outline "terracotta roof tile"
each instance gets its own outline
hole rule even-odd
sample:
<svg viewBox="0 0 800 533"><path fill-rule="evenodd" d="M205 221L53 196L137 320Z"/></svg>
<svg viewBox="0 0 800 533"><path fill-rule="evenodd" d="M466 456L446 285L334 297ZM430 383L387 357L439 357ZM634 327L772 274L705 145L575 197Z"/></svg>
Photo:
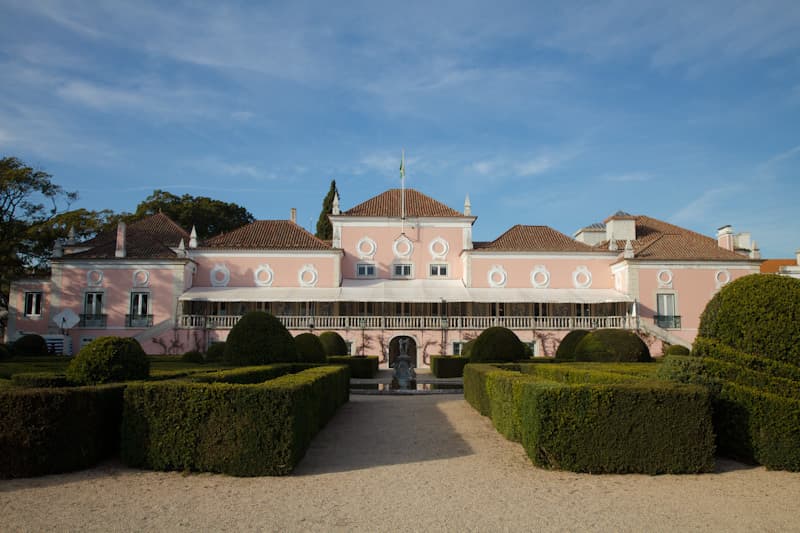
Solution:
<svg viewBox="0 0 800 533"><path fill-rule="evenodd" d="M547 226L523 225L515 225L490 243L481 243L481 247L475 246L476 250L496 251L569 252L588 252L599 251L590 246L575 240Z"/></svg>
<svg viewBox="0 0 800 533"><path fill-rule="evenodd" d="M749 261L749 257L721 248L715 239L675 225L649 217L641 215L635 216L636 224L636 235L637 239L631 242L634 252L634 258L642 260L681 260L700 261L704 260L729 261ZM596 250L608 251L608 241L604 241L594 246ZM625 241L617 241L618 252L622 253L625 246Z"/></svg>
<svg viewBox="0 0 800 533"><path fill-rule="evenodd" d="M331 245L319 239L298 225L288 220L258 220L229 232L221 234L205 241L201 246L207 248L273 249L282 249L326 250L331 249Z"/></svg>
<svg viewBox="0 0 800 533"><path fill-rule="evenodd" d="M342 214L352 216L389 217L401 217L401 189L391 189L354 207ZM405 189L405 211L407 217L463 217L463 214L428 196L413 189Z"/></svg>
<svg viewBox="0 0 800 533"><path fill-rule="evenodd" d="M797 259L769 259L764 261L761 265L760 272L765 274L769 273L774 274L779 272L781 267L788 266L797 266Z"/></svg>
<svg viewBox="0 0 800 533"><path fill-rule="evenodd" d="M171 248L177 248L182 238L187 246L189 239L189 234L165 214L159 213L144 219L128 224L126 228L126 258L147 258L151 259L164 258L175 258L176 254ZM115 259L117 229L115 228L104 232L79 245L80 248L90 247L91 249L65 256L71 258L104 259Z"/></svg>

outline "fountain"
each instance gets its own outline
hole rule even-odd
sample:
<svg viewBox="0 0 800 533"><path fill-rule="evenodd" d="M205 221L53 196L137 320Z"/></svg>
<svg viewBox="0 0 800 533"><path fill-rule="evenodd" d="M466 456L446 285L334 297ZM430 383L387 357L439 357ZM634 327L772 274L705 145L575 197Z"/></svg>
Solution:
<svg viewBox="0 0 800 533"><path fill-rule="evenodd" d="M416 376L414 369L411 363L411 359L408 354L409 338L402 338L398 340L399 354L395 360L393 377L397 384L399 389L404 390L415 388L414 380Z"/></svg>

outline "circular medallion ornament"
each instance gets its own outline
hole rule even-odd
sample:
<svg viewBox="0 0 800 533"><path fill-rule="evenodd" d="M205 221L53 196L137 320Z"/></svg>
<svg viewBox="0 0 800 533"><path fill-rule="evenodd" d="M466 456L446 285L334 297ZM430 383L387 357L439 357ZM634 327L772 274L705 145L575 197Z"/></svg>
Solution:
<svg viewBox="0 0 800 533"><path fill-rule="evenodd" d="M394 241L393 246L393 251L396 257L401 258L406 258L410 257L413 252L413 243L404 235Z"/></svg>
<svg viewBox="0 0 800 533"><path fill-rule="evenodd" d="M720 270L715 273L715 280L716 288L720 288L730 282L731 278L730 272L726 270Z"/></svg>
<svg viewBox="0 0 800 533"><path fill-rule="evenodd" d="M578 266L572 275L573 284L575 288L583 289L591 287L592 281L592 277L590 272L586 266Z"/></svg>
<svg viewBox="0 0 800 533"><path fill-rule="evenodd" d="M356 247L359 255L361 259L373 259L377 249L377 245L374 240L370 238L365 236L359 240Z"/></svg>
<svg viewBox="0 0 800 533"><path fill-rule="evenodd" d="M298 272L298 281L300 286L307 287L313 287L317 284L318 278L318 272L316 268L311 264L305 264Z"/></svg>
<svg viewBox="0 0 800 533"><path fill-rule="evenodd" d="M223 287L227 286L230 280L230 272L228 268L223 264L217 264L211 269L210 274L210 282L213 287Z"/></svg>
<svg viewBox="0 0 800 533"><path fill-rule="evenodd" d="M449 251L449 244L446 240L441 237L437 237L431 241L429 247L429 251L433 259L445 259Z"/></svg>
<svg viewBox="0 0 800 533"><path fill-rule="evenodd" d="M87 272L87 285L91 287L96 287L101 286L103 281L104 277L103 271L99 270L91 270Z"/></svg>
<svg viewBox="0 0 800 533"><path fill-rule="evenodd" d="M536 265L531 273L530 280L531 278L531 284L536 288L548 288L550 281L550 274L544 265Z"/></svg>
<svg viewBox="0 0 800 533"><path fill-rule="evenodd" d="M147 287L149 284L149 279L150 275L148 271L144 270L138 270L133 272L133 278L132 282L134 287Z"/></svg>
<svg viewBox="0 0 800 533"><path fill-rule="evenodd" d="M657 272L657 279L659 288L672 288L673 274L669 269L663 269Z"/></svg>
<svg viewBox="0 0 800 533"><path fill-rule="evenodd" d="M261 264L254 272L254 282L256 286L263 286L267 287L271 286L274 278L274 272L268 264Z"/></svg>
<svg viewBox="0 0 800 533"><path fill-rule="evenodd" d="M500 265L493 265L489 271L487 277L489 285L496 288L502 288L506 286L507 280L507 273L505 269Z"/></svg>

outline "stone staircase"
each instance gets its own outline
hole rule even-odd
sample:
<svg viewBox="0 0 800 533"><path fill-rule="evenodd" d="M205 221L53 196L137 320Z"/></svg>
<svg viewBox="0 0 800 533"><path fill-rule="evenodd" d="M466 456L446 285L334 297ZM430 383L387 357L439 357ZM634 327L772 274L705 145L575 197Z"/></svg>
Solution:
<svg viewBox="0 0 800 533"><path fill-rule="evenodd" d="M654 324L640 320L639 328L643 331L671 345L680 345L685 347L691 349L691 342L668 331Z"/></svg>

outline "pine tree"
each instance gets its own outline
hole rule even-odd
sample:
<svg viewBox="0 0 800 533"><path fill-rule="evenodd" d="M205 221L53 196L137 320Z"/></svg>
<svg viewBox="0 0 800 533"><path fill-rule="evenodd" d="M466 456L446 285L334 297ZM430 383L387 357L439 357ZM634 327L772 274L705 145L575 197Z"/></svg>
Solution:
<svg viewBox="0 0 800 533"><path fill-rule="evenodd" d="M331 180L330 188L322 203L322 208L316 227L316 231L315 235L319 238L325 240L332 240L332 226L327 215L332 214L334 196L338 195L338 193L335 180Z"/></svg>

